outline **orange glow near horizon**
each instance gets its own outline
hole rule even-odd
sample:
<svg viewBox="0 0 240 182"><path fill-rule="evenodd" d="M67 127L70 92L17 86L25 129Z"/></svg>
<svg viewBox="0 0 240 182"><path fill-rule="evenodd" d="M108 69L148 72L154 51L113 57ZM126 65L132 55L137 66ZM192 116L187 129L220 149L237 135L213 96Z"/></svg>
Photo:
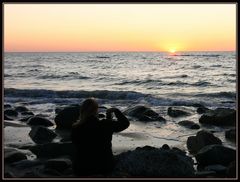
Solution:
<svg viewBox="0 0 240 182"><path fill-rule="evenodd" d="M109 51L164 51L168 52L191 51L236 51L236 4L16 4L10 4L4 3L4 52L54 52Z"/></svg>

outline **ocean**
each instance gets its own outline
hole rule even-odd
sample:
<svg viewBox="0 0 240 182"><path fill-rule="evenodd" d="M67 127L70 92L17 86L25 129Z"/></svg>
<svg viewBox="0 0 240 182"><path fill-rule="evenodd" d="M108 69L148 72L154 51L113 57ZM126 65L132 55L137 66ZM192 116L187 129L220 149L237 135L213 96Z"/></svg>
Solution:
<svg viewBox="0 0 240 182"><path fill-rule="evenodd" d="M166 115L166 111L169 106L180 106L192 108L197 104L203 105L209 108L227 107L236 109L236 52L181 52L174 54L159 52L82 52L78 53L4 53L4 103L9 104L25 104L33 111L37 114L43 114L54 121L56 107L63 105L78 104L82 102L85 98L92 97L96 98L99 103L107 107L117 107L122 110L134 105L147 105L164 116L167 120L167 124L161 124L154 122L146 124L136 121L132 121L128 137L122 138L125 134L119 135L120 139L113 138L116 144L125 139L124 144L126 148L132 147L131 141L136 146L147 144L157 146L166 142L178 145L179 143L186 141L186 137L181 138L181 135L188 136L193 132L177 125L176 120L171 118ZM198 114L186 118L198 123L199 116ZM219 134L221 139L225 141L223 135ZM217 127L212 127L218 130L222 130Z"/></svg>

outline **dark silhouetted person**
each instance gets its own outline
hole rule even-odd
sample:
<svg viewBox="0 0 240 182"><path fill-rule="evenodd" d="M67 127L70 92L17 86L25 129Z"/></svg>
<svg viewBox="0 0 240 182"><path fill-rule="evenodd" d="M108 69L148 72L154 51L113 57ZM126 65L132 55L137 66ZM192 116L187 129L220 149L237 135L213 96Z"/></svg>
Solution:
<svg viewBox="0 0 240 182"><path fill-rule="evenodd" d="M79 176L104 175L108 174L113 169L114 165L114 157L112 151L112 136L114 132L120 132L129 127L129 122L127 118L122 114L120 110L113 108L107 109L106 119L99 120L97 116L98 116L98 103L94 99L90 98L85 100L82 105L80 111L80 119L73 125L72 130L72 141L74 145L75 149L75 153L72 160L73 162L73 168L75 175ZM117 119L118 120L112 120L112 114L114 113Z"/></svg>

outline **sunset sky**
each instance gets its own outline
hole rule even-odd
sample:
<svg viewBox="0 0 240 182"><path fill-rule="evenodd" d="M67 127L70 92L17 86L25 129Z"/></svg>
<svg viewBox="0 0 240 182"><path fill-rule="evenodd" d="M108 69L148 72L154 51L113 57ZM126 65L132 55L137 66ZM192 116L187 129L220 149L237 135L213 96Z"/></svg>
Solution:
<svg viewBox="0 0 240 182"><path fill-rule="evenodd" d="M236 47L236 4L4 4L4 51L9 52L56 52L61 51L65 52L86 51L185 51L235 51Z"/></svg>

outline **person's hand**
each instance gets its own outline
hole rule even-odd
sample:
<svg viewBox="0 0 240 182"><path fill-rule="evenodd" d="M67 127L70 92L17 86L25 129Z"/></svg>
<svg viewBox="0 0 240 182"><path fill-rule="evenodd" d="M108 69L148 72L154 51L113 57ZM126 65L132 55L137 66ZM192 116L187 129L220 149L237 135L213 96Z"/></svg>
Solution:
<svg viewBox="0 0 240 182"><path fill-rule="evenodd" d="M109 108L108 110L107 108L106 115L107 120L108 119L112 119L112 113L113 113L119 109L116 108Z"/></svg>
<svg viewBox="0 0 240 182"><path fill-rule="evenodd" d="M119 109L115 108L110 108L109 109L108 108L106 112L108 113L111 113L117 111Z"/></svg>

